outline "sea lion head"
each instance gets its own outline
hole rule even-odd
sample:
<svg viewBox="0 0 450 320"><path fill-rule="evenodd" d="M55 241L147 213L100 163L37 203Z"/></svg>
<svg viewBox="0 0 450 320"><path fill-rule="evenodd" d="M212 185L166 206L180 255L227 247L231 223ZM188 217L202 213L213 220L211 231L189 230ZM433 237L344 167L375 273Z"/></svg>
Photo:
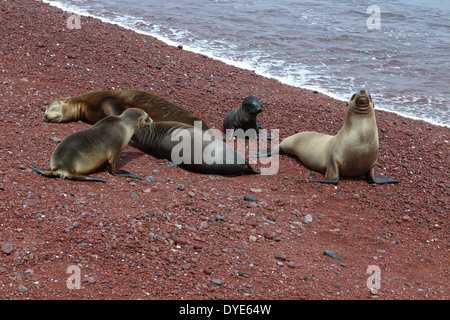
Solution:
<svg viewBox="0 0 450 320"><path fill-rule="evenodd" d="M75 116L77 111L75 107L69 102L69 98L61 98L52 102L46 109L43 119L46 122L57 123L68 122L73 120Z"/></svg>
<svg viewBox="0 0 450 320"><path fill-rule="evenodd" d="M245 98L241 105L245 112L250 115L253 116L255 116L261 112L262 112L262 104L259 99L255 98L257 97L250 96L246 98Z"/></svg>
<svg viewBox="0 0 450 320"><path fill-rule="evenodd" d="M348 106L353 112L358 113L368 113L372 111L373 111L374 105L371 97L369 93L365 90L361 90L357 92L351 97L351 98L348 103Z"/></svg>
<svg viewBox="0 0 450 320"><path fill-rule="evenodd" d="M137 108L129 108L131 109L127 109L122 113L121 117L131 119L129 120L134 121L135 125L134 130L138 130L147 126L150 126L153 122L153 121L145 111L141 109Z"/></svg>

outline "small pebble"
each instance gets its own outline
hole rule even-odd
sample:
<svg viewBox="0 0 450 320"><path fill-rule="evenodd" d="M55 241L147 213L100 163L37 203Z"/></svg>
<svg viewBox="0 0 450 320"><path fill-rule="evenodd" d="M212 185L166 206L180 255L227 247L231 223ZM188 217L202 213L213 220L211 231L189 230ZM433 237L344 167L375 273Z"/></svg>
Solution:
<svg viewBox="0 0 450 320"><path fill-rule="evenodd" d="M213 270L212 268L208 266L209 267L206 267L203 271L204 273L208 275L212 274Z"/></svg>
<svg viewBox="0 0 450 320"><path fill-rule="evenodd" d="M288 258L287 257L284 253L277 253L275 256L276 259L280 259L280 260L284 261Z"/></svg>
<svg viewBox="0 0 450 320"><path fill-rule="evenodd" d="M201 250L203 247L201 244L195 243L194 242L193 246L195 250Z"/></svg>
<svg viewBox="0 0 450 320"><path fill-rule="evenodd" d="M23 285L19 285L18 288L19 292L22 292L23 293L28 291L28 288L27 287Z"/></svg>
<svg viewBox="0 0 450 320"><path fill-rule="evenodd" d="M251 201L253 202L257 200L251 195L245 195L244 198L245 201Z"/></svg>
<svg viewBox="0 0 450 320"><path fill-rule="evenodd" d="M187 240L186 239L181 237L177 237L174 235L170 235L170 239L171 239L177 244L183 245L187 244Z"/></svg>
<svg viewBox="0 0 450 320"><path fill-rule="evenodd" d="M307 214L304 218L303 222L306 224L308 224L312 222L313 221L313 217L309 214Z"/></svg>
<svg viewBox="0 0 450 320"><path fill-rule="evenodd" d="M86 277L81 281L91 283L95 283L96 281L97 280L93 277Z"/></svg>
<svg viewBox="0 0 450 320"><path fill-rule="evenodd" d="M339 256L339 255L334 252L330 250L325 250L323 254L335 259L340 260L341 260Z"/></svg>
<svg viewBox="0 0 450 320"><path fill-rule="evenodd" d="M149 183L153 183L157 181L153 176L149 176L145 178L145 181Z"/></svg>
<svg viewBox="0 0 450 320"><path fill-rule="evenodd" d="M274 238L274 234L273 232L269 230L265 230L264 233L264 237L267 239L272 239Z"/></svg>
<svg viewBox="0 0 450 320"><path fill-rule="evenodd" d="M211 280L214 284L221 285L224 283L224 280L217 278Z"/></svg>
<svg viewBox="0 0 450 320"><path fill-rule="evenodd" d="M249 237L249 241L254 242L258 241L257 240L257 237L252 235L250 236Z"/></svg>
<svg viewBox="0 0 450 320"><path fill-rule="evenodd" d="M131 198L135 198L133 199L139 198L139 195L137 193L133 192L131 195Z"/></svg>
<svg viewBox="0 0 450 320"><path fill-rule="evenodd" d="M11 254L14 250L14 249L13 245L8 243L4 243L1 248L2 252L8 255Z"/></svg>
<svg viewBox="0 0 450 320"><path fill-rule="evenodd" d="M27 269L24 273L25 276L30 276L34 275L34 270L32 269Z"/></svg>
<svg viewBox="0 0 450 320"><path fill-rule="evenodd" d="M165 162L165 165L171 168L177 168L177 164L173 164L175 163L169 161Z"/></svg>

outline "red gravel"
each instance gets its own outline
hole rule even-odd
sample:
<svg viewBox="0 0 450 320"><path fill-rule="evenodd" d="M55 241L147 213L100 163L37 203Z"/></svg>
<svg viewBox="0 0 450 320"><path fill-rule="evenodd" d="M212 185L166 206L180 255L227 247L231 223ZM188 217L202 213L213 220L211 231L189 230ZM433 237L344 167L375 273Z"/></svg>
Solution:
<svg viewBox="0 0 450 320"><path fill-rule="evenodd" d="M279 129L281 138L299 131L312 130L334 134L343 125L346 104L326 96L290 86L163 43L155 39L87 17L81 17L81 29L67 29L68 14L38 1L0 1L0 88L2 123L0 153L0 299L359 299L449 299L448 227L449 195L449 129L377 111L381 151L376 174L403 180L397 185L372 185L361 179L344 179L336 186L299 182L295 180L310 177L310 171L293 157L281 156L278 174L227 178L203 175L169 167L129 145L119 161L119 166L144 177L154 176L156 183L111 176L105 171L94 175L108 179L109 183L87 183L45 178L31 171L36 166L49 167L50 157L57 144L54 140L88 127L85 123L49 124L42 122L45 105L57 98L97 90L130 88L151 91L201 115L212 127L220 128L224 116L251 93L262 101L264 110L258 118L266 129ZM370 293L366 270L373 265L381 271L380 290ZM70 267L80 271L80 289L69 289L67 285L77 274L65 272ZM341 260L323 254L327 250L334 252ZM244 195L252 195L257 201L244 201Z"/></svg>

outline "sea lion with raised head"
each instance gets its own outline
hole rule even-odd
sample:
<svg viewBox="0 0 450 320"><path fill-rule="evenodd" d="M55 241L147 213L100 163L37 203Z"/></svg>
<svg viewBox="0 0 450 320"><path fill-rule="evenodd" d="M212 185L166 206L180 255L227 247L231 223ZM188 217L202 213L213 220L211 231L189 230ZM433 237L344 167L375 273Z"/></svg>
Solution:
<svg viewBox="0 0 450 320"><path fill-rule="evenodd" d="M345 121L343 126L335 136L308 131L295 134L286 138L268 154L260 154L256 156L267 156L280 152L297 156L304 165L315 171L325 174L325 180L308 180L315 182L338 184L341 176L354 177L365 175L370 183L382 184L401 182L384 176L378 178L374 175L378 158L379 146L378 133L373 102L369 93L363 89L352 96L348 103Z"/></svg>
<svg viewBox="0 0 450 320"><path fill-rule="evenodd" d="M50 165L50 170L39 168L33 169L37 172L47 177L57 177L82 181L93 181L108 182L104 179L91 177L87 176L108 164L110 172L114 175L122 176L140 179L142 178L130 172L116 168L116 163L118 158L136 131L142 128L147 127L152 123L152 120L143 109L132 108L126 110L119 116L109 116L99 121L91 127L72 134L63 139L56 148L51 158Z"/></svg>
<svg viewBox="0 0 450 320"><path fill-rule="evenodd" d="M188 110L184 109L169 101L152 93L138 90L106 90L92 92L77 96L60 98L52 102L46 109L43 120L47 122L57 122L59 123L77 121L81 120L90 124L94 124L107 116L114 115L119 115L125 110L129 108L139 108L145 111L154 122L165 121L174 121L194 125L194 121L201 121L203 130L207 130L208 126L205 121Z"/></svg>
<svg viewBox="0 0 450 320"><path fill-rule="evenodd" d="M252 168L241 154L221 139L216 137L208 131L201 130L201 122L194 126L178 122L153 122L151 126L142 129L136 132L134 139L139 149L157 158L170 160L170 161L187 170L200 173L227 176L236 176L244 174L259 174L260 172L256 169Z"/></svg>
<svg viewBox="0 0 450 320"><path fill-rule="evenodd" d="M226 134L226 139L231 140L233 136L239 136L235 130L242 129L241 134L249 129L251 129L255 139L258 134L260 130L263 128L257 118L257 115L262 112L262 105L261 101L257 97L250 96L245 98L241 104L238 109L229 112L224 119L223 124L223 128Z"/></svg>

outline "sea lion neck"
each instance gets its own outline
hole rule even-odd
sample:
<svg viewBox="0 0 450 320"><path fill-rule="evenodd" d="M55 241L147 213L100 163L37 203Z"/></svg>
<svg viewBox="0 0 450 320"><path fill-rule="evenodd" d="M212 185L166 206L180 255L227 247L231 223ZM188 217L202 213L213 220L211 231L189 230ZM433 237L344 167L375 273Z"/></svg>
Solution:
<svg viewBox="0 0 450 320"><path fill-rule="evenodd" d="M356 114L368 114L373 113L373 108L371 104L369 103L367 104L354 104L351 108L351 112L355 113Z"/></svg>
<svg viewBox="0 0 450 320"><path fill-rule="evenodd" d="M246 111L244 107L242 105L241 107L237 109L236 113L238 114L239 118L245 121L247 121L251 120L256 119L257 115L258 114L252 114Z"/></svg>
<svg viewBox="0 0 450 320"><path fill-rule="evenodd" d="M81 102L75 102L75 109L76 119L79 119L83 121L83 122L87 122L86 109L86 103L84 103L80 101Z"/></svg>

